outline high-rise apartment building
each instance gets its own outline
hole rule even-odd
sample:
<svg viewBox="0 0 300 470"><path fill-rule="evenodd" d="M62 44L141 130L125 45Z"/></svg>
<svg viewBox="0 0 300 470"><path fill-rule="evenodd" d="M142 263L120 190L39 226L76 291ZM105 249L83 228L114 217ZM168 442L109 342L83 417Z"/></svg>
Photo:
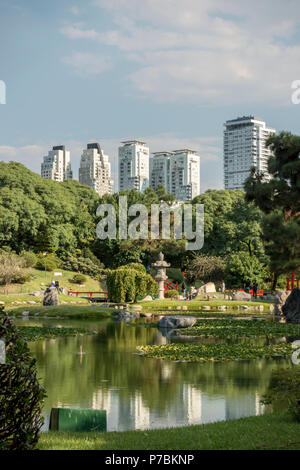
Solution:
<svg viewBox="0 0 300 470"><path fill-rule="evenodd" d="M72 173L70 161L70 151L65 150L65 146L61 145L62 146L54 146L52 150L48 152L48 156L44 156L43 161L41 165L41 176L44 178L51 179L55 181L61 182L65 180L72 179L73 176Z"/></svg>
<svg viewBox="0 0 300 470"><path fill-rule="evenodd" d="M264 173L266 182L271 178L268 172L268 158L272 155L272 151L266 146L266 140L277 131L266 127L266 123L262 120L253 116L244 116L233 120L229 120L224 124L225 128L224 135L224 183L225 189L243 189L245 181L250 174L251 167L255 167L258 170Z"/></svg>
<svg viewBox="0 0 300 470"><path fill-rule="evenodd" d="M119 147L119 191L133 189L142 192L149 186L149 149L144 142L136 140L122 142L123 145Z"/></svg>
<svg viewBox="0 0 300 470"><path fill-rule="evenodd" d="M109 158L103 151L98 143L87 144L87 149L84 149L81 158L79 173L79 183L91 186L100 196L113 193L113 181L111 178L111 168Z"/></svg>
<svg viewBox="0 0 300 470"><path fill-rule="evenodd" d="M168 193L173 193L177 201L189 201L200 194L200 157L195 151L187 149L184 149L171 152L157 152L153 153L153 157L150 161L150 183L152 187L156 189L158 184L162 184Z"/></svg>

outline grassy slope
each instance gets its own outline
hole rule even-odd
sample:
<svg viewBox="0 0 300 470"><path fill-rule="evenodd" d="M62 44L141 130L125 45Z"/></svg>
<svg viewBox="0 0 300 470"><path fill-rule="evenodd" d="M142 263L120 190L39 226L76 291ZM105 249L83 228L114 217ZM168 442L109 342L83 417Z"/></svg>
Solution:
<svg viewBox="0 0 300 470"><path fill-rule="evenodd" d="M77 290L94 291L105 290L100 285L99 281L95 280L88 276L86 276L86 281L83 288L76 284L70 282L69 280L77 273L68 271L62 270L58 268L55 272L61 272L63 276L54 276L53 272L46 272L35 269L29 269L28 272L34 276L32 280L24 284L13 284L9 286L9 293L26 293L43 288L51 284L51 280L58 280L61 286L68 288L72 288L74 292ZM2 285L0 293L4 293L4 288Z"/></svg>
<svg viewBox="0 0 300 470"><path fill-rule="evenodd" d="M50 432L41 434L37 448L44 450L101 450L160 450L220 450L225 449L237 450L270 448L271 449L300 449L300 423L294 422L287 416L282 414L272 414L229 421L196 426L158 430L101 433L84 433Z"/></svg>

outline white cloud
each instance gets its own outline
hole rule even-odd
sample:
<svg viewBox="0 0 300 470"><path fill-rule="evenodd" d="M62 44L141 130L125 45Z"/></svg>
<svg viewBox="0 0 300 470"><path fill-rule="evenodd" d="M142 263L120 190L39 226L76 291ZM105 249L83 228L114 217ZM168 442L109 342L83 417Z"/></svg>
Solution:
<svg viewBox="0 0 300 470"><path fill-rule="evenodd" d="M282 104L290 104L290 85L299 75L300 42L294 38L299 31L300 5L299 0L252 0L200 0L142 0L93 0L95 5L111 14L112 24L107 30L90 28L80 24L66 26L60 31L71 39L92 40L102 45L113 46L122 52L124 59L133 63L133 72L126 76L135 90L158 101L194 101L204 104L227 104L235 102L264 102Z"/></svg>
<svg viewBox="0 0 300 470"><path fill-rule="evenodd" d="M75 71L75 73L83 77L86 77L98 75L106 71L112 67L111 60L107 57L92 53L80 52L73 52L71 55L63 58L62 61L66 64L72 67Z"/></svg>

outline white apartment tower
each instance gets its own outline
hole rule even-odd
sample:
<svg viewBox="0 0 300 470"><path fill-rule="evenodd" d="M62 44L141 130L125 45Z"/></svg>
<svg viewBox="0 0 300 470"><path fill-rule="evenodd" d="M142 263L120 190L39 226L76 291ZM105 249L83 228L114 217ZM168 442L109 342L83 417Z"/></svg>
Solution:
<svg viewBox="0 0 300 470"><path fill-rule="evenodd" d="M41 165L41 176L47 179L51 179L55 181L61 182L65 180L72 179L73 176L72 173L70 161L70 151L65 151L65 146L61 145L62 146L54 146L52 150L48 152L48 156L44 156L43 161Z"/></svg>
<svg viewBox="0 0 300 470"><path fill-rule="evenodd" d="M149 185L149 149L144 142L135 140L121 142L123 145L119 147L119 191L134 189L142 193Z"/></svg>
<svg viewBox="0 0 300 470"><path fill-rule="evenodd" d="M178 201L190 201L198 195L200 194L200 157L195 151L188 149L183 149L181 150L175 150L172 152L159 152L153 153L153 157L150 162L150 184L155 190L159 184L162 184L168 193L172 193Z"/></svg>
<svg viewBox="0 0 300 470"><path fill-rule="evenodd" d="M266 182L271 178L268 172L268 160L272 153L270 149L266 145L266 141L270 135L276 133L275 129L266 128L266 123L262 120L253 116L244 116L233 120L229 120L224 124L225 128L224 135L224 183L225 189L244 189L244 182L250 174L251 167L255 167L258 170L264 173Z"/></svg>
<svg viewBox="0 0 300 470"><path fill-rule="evenodd" d="M79 183L91 186L101 197L105 194L113 194L113 181L111 178L111 168L109 158L103 151L98 143L87 144L87 149L84 149L81 158L79 173Z"/></svg>

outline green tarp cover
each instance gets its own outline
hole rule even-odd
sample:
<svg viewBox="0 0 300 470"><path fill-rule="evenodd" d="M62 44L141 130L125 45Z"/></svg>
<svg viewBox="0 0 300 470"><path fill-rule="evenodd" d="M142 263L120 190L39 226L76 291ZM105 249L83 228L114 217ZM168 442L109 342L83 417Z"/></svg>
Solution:
<svg viewBox="0 0 300 470"><path fill-rule="evenodd" d="M106 431L106 410L77 409L61 408L52 408L50 418L49 430L66 431Z"/></svg>

